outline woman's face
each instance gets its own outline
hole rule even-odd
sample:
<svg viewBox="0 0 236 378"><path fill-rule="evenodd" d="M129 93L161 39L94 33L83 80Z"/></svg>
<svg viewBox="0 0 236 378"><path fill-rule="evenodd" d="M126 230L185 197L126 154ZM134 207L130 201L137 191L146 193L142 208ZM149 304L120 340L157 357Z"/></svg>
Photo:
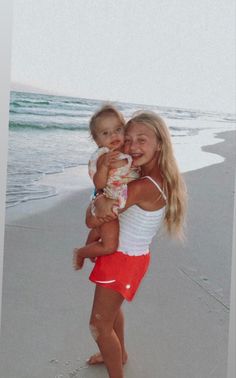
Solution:
<svg viewBox="0 0 236 378"><path fill-rule="evenodd" d="M127 128L125 132L125 138L124 153L130 154L133 159L133 166L141 166L153 164L156 164L157 160L159 156L161 145L157 138L155 132L145 124L137 123L131 123Z"/></svg>

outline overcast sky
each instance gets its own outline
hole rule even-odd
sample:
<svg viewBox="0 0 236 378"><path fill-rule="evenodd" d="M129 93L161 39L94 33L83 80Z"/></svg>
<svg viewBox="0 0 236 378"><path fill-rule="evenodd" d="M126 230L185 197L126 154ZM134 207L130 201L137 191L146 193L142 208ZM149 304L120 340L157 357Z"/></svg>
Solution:
<svg viewBox="0 0 236 378"><path fill-rule="evenodd" d="M14 7L12 58L12 81L34 86L71 96L140 103L145 104L230 112L235 112L235 0L75 0L14 0Z"/></svg>

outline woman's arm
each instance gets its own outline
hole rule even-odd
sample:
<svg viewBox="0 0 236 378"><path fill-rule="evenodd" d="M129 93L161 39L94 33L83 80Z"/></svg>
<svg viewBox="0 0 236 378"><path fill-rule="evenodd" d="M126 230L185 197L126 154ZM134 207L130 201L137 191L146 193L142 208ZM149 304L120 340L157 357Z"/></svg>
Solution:
<svg viewBox="0 0 236 378"><path fill-rule="evenodd" d="M99 201L101 208L102 208L105 215L103 216L93 216L91 212L91 205L87 208L86 215L86 224L88 228L95 228L101 226L103 223L111 221L117 218L117 214L113 213L111 208L115 205L117 205L117 201L106 198L102 195L100 199L100 197L96 200L96 204Z"/></svg>
<svg viewBox="0 0 236 378"><path fill-rule="evenodd" d="M91 206L88 207L86 214L86 223L87 227L92 228L97 227L106 222L108 222L116 218L118 216L113 211L113 206L118 205L118 201L106 198L106 197L102 195L96 198L96 216L91 215ZM145 183L146 180L134 180L128 184L128 195L125 206L122 210L122 212L132 205L141 203L145 198L150 191L147 190Z"/></svg>
<svg viewBox="0 0 236 378"><path fill-rule="evenodd" d="M122 212L129 208L129 207L134 205L138 205L142 202L149 197L150 191L147 185L146 180L141 179L137 179L132 181L128 184L127 197L125 205L123 209L119 210L119 212Z"/></svg>

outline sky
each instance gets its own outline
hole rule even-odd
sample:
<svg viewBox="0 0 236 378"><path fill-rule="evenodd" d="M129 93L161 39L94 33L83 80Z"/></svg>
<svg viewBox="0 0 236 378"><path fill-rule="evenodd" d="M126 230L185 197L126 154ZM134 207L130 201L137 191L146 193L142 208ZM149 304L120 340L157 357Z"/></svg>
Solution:
<svg viewBox="0 0 236 378"><path fill-rule="evenodd" d="M227 0L98 0L14 0L13 34L11 60L11 81L70 96L162 106L166 106L235 113L235 0Z"/></svg>

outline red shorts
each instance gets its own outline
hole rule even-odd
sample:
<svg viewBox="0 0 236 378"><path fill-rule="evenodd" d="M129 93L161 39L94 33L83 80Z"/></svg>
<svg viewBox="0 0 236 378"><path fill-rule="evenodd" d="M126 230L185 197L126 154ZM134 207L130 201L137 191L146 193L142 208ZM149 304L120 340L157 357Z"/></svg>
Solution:
<svg viewBox="0 0 236 378"><path fill-rule="evenodd" d="M129 301L131 301L133 298L149 265L150 259L150 253L137 256L131 256L118 251L112 254L101 256L96 259L95 265L89 277L91 281L98 285L112 289L119 292L123 297Z"/></svg>

